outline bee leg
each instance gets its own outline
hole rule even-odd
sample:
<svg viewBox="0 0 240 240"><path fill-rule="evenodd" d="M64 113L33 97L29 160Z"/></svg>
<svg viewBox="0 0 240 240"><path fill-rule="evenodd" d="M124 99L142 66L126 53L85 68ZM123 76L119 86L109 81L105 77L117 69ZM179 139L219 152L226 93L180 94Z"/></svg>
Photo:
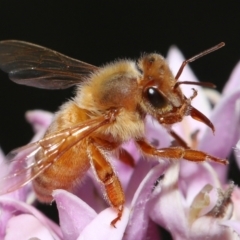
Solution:
<svg viewBox="0 0 240 240"><path fill-rule="evenodd" d="M187 144L174 130L170 129L168 131L170 135L174 138L181 147L189 149L187 148L190 148Z"/></svg>
<svg viewBox="0 0 240 240"><path fill-rule="evenodd" d="M102 146L100 147L108 150L111 151L118 148L120 144L118 143L120 142L109 142L108 140L102 139L98 137L94 137L94 141L92 138L92 141L95 145ZM128 151L121 147L119 149L118 155L118 159L125 164L131 167L133 167L135 166L135 162L133 157L132 157Z"/></svg>
<svg viewBox="0 0 240 240"><path fill-rule="evenodd" d="M129 166L133 168L135 167L135 163L134 159L130 154L128 151L123 148L120 148L119 156L118 156L120 161Z"/></svg>
<svg viewBox="0 0 240 240"><path fill-rule="evenodd" d="M225 159L218 158L201 151L190 149L186 149L182 147L173 147L158 149L156 149L150 145L142 139L143 140L140 140L136 141L139 146L144 153L149 155L156 156L163 158L174 159L181 159L183 158L187 160L195 162L199 162L208 161L208 160L223 164L225 165L229 162Z"/></svg>
<svg viewBox="0 0 240 240"><path fill-rule="evenodd" d="M106 193L107 198L110 203L111 206L115 208L118 212L118 214L116 218L112 220L111 224L114 228L116 226L115 225L121 218L123 212L125 200L124 192L123 192L121 184L112 167L108 160L107 160L105 156L94 143L90 143L88 147L91 163L95 171L97 176L100 181L104 186Z"/></svg>

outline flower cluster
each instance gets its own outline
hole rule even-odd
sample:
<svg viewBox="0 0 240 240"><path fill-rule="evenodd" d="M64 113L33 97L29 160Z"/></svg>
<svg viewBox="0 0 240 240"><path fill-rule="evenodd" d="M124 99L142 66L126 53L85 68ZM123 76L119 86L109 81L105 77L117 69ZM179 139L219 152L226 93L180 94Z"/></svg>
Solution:
<svg viewBox="0 0 240 240"><path fill-rule="evenodd" d="M126 197L126 204L122 218L114 228L109 224L116 216L116 212L105 204L92 173L88 173L81 187L73 194L60 189L54 191L53 196L56 202L59 215L60 225L55 224L30 204L33 194L29 184L14 192L0 196L0 239L62 239L66 240L81 239L112 239L116 240L147 239L162 239L159 229L159 225L169 231L173 239L240 239L240 189L232 182L228 182L227 177L228 167L219 164L206 162L198 164L182 160L171 162L153 159L146 160L139 155L133 143L129 142L124 147L131 153L135 160L135 168L113 159L113 163L122 184ZM240 96L239 80L240 76L240 63L234 70L221 95L217 91L198 89L198 97L194 99L193 105L211 119L215 127L215 135L202 124L187 117L181 123L174 125L174 130L187 141L189 145L218 157L225 158L229 155L233 147L237 147L235 153L238 166L240 167L240 142L235 146L240 136L238 100ZM169 146L171 139L163 128L148 116L146 120L146 136L151 143L159 147ZM32 124L35 131L34 141L41 138L51 122L52 114L41 111L31 111L26 114L27 120ZM179 50L174 47L168 53L168 59L171 69L175 74L184 59ZM181 77L192 81L197 80L187 65ZM4 175L5 161L5 155L0 151L0 177ZM191 88L184 87L183 91L187 96L192 94ZM209 100L215 105L212 110L210 106Z"/></svg>

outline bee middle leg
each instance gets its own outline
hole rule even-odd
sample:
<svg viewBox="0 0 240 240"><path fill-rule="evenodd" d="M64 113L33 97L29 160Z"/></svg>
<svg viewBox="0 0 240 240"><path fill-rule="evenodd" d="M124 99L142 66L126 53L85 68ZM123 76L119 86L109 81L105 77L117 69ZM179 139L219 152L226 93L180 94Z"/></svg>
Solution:
<svg viewBox="0 0 240 240"><path fill-rule="evenodd" d="M191 161L195 162L199 162L208 161L208 160L223 164L225 165L229 162L225 159L218 158L204 152L196 150L183 148L184 147L173 147L156 149L150 145L144 140L140 140L136 141L139 146L144 153L153 156L162 157L160 158L176 159L180 159L182 158Z"/></svg>
<svg viewBox="0 0 240 240"><path fill-rule="evenodd" d="M112 220L111 224L114 228L116 226L115 225L121 218L123 212L125 200L124 192L123 192L121 184L111 165L107 159L106 158L103 152L94 144L93 140L89 145L88 149L90 154L91 163L95 171L97 176L100 181L104 186L106 192L107 198L109 201L112 207L113 207L118 210L118 214L116 218Z"/></svg>
<svg viewBox="0 0 240 240"><path fill-rule="evenodd" d="M168 131L169 133L176 141L180 146L187 149L190 148L187 144L174 130L170 129Z"/></svg>

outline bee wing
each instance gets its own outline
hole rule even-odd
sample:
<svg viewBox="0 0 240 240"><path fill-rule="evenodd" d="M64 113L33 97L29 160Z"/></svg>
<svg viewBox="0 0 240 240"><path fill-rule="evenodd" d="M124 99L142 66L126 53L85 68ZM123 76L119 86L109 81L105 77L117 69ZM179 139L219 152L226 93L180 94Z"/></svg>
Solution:
<svg viewBox="0 0 240 240"><path fill-rule="evenodd" d="M25 185L36 177L49 167L63 155L63 154L80 141L82 140L101 127L109 123L112 119L112 115L107 115L96 118L89 120L72 127L63 130L48 136L44 138L37 142L31 143L22 147L16 149L10 152L7 156L7 162L3 164L1 170L1 174L4 170L4 176L1 176L0 183L0 195L8 193L16 190ZM44 156L36 161L34 159L35 155L41 150ZM38 170L33 173L31 169L36 166Z"/></svg>
<svg viewBox="0 0 240 240"><path fill-rule="evenodd" d="M44 47L23 41L12 40L0 41L0 68L9 74L9 78L16 83L40 88L51 89L64 89L77 84L84 80L84 77L90 73L98 69L98 67L89 64L66 56L55 51Z"/></svg>
<svg viewBox="0 0 240 240"><path fill-rule="evenodd" d="M13 191L23 186L29 182L31 177L31 173L30 168L34 165L33 158L34 160L34 156L40 149L40 147L37 142L36 143L32 143L24 146L20 148L15 149L9 153L6 157L7 161L3 163L1 167L0 190L0 195L8 193Z"/></svg>

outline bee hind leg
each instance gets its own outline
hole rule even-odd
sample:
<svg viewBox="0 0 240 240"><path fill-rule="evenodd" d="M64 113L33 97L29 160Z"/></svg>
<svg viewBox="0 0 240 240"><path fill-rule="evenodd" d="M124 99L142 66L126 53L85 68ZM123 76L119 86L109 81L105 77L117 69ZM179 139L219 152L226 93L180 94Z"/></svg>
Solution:
<svg viewBox="0 0 240 240"><path fill-rule="evenodd" d="M107 159L106 158L105 154L94 144L94 140L89 144L88 148L92 166L94 169L98 179L102 183L104 187L106 192L106 196L111 206L117 210L118 214L116 218L111 221L111 225L115 228L115 225L121 218L123 212L125 200L125 197L122 188L121 184L111 165Z"/></svg>
<svg viewBox="0 0 240 240"><path fill-rule="evenodd" d="M111 225L115 228L117 227L115 226L118 221L121 220L122 215L124 208L122 204L118 209L118 216L114 219L111 221Z"/></svg>

